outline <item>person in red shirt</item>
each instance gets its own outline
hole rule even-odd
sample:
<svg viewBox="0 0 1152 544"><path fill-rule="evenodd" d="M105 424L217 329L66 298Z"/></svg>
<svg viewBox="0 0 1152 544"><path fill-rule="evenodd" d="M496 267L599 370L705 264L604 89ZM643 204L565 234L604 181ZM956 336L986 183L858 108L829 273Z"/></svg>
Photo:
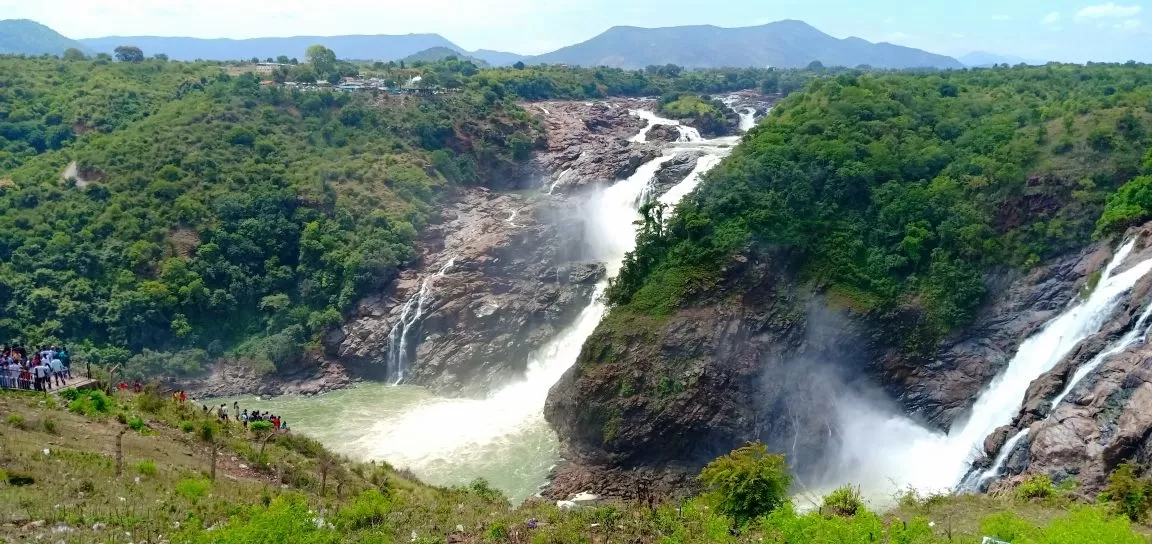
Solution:
<svg viewBox="0 0 1152 544"><path fill-rule="evenodd" d="M128 385L124 382L120 382L118 386L119 390L123 391L128 389Z"/></svg>

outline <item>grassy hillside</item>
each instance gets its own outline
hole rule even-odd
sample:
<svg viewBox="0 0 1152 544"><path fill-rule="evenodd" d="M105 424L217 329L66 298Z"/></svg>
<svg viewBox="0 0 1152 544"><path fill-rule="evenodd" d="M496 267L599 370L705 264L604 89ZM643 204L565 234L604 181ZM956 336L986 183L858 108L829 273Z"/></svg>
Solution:
<svg viewBox="0 0 1152 544"><path fill-rule="evenodd" d="M796 276L827 291L853 309L888 323L894 340L911 352L930 352L944 334L968 322L984 300L983 270L1004 265L1026 268L1049 257L1083 246L1091 239L1108 196L1148 167L1141 162L1150 146L1152 69L1132 64L981 70L943 74L843 75L821 79L780 103L691 197L684 200L666 227L650 220L609 295L619 311L661 316L710 288L733 253L749 252L790 263ZM1122 220L1101 228L1121 227L1141 213L1129 209L1113 213Z"/></svg>
<svg viewBox="0 0 1152 544"><path fill-rule="evenodd" d="M712 494L679 502L656 501L653 505L618 502L565 511L550 503L532 501L515 507L481 480L460 488L433 488L383 463L358 463L337 456L310 439L292 434L266 435L246 430L234 422L224 425L192 404L178 405L166 397L120 393L115 399L87 393L72 401L33 394L0 393L0 538L16 541L48 539L52 542L135 541L186 543L357 542L593 543L597 542L678 543L730 542L849 543L881 542L904 543L979 542L982 535L1028 543L1145 543L1125 519L1109 516L1107 507L1078 506L1066 492L1038 485L1033 497L903 497L898 508L886 514L872 514L844 493L828 499L822 509L803 515L787 503L739 522L729 515L724 496ZM211 479L213 446L217 448L215 478Z"/></svg>

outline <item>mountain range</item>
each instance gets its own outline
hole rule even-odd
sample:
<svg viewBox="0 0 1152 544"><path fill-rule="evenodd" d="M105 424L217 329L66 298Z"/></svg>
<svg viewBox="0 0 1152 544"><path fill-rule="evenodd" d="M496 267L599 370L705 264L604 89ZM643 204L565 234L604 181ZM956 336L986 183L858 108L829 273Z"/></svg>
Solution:
<svg viewBox="0 0 1152 544"><path fill-rule="evenodd" d="M90 53L110 53L119 45L135 45L149 55L162 53L175 60L234 60L285 56L301 58L309 45L322 44L337 52L340 58L389 61L427 55L430 49L438 55L447 50L478 59L492 66L507 66L520 61L531 64L550 63L635 69L653 65L675 64L689 68L742 67L805 67L815 60L829 66L870 66L880 68L928 68L959 69L967 64L950 57L888 43L874 43L855 37L841 39L828 35L801 21L787 20L753 27L725 28L707 25L658 28L614 27L589 40L545 54L531 57L484 49L470 52L437 34L310 36L239 39L211 39L180 37L122 36L70 40L33 20L0 21L0 54L62 54L65 49L75 47Z"/></svg>
<svg viewBox="0 0 1152 544"><path fill-rule="evenodd" d="M1009 55L1002 55L981 51L975 51L960 57L958 60L968 67L987 67L995 65L1006 64L1014 66L1019 64L1036 65L1042 65L1047 63L1045 61L1034 59L1026 59L1021 57Z"/></svg>

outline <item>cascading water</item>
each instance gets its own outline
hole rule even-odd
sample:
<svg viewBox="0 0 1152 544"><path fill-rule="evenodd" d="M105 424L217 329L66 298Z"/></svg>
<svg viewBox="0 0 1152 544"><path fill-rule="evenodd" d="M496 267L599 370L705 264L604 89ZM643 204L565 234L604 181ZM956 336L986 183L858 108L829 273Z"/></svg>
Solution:
<svg viewBox="0 0 1152 544"><path fill-rule="evenodd" d="M442 481L436 474L448 472L449 467L471 466L474 474L485 474L484 467L509 458L526 458L551 463L556 459L556 438L543 419L543 410L549 390L576 360L585 340L591 335L607 310L601 298L607 284L606 279L598 283L591 303L581 311L576 321L530 357L523 379L494 392L485 399L428 399L412 406L397 416L379 421L365 429L350 449L406 467L433 481ZM589 256L605 264L608 278L618 273L626 253L635 247L637 207L651 199L652 182L659 167L673 157L678 145L659 157L640 166L633 175L589 196L584 206L587 229L585 239L594 254ZM683 146L703 150L705 154L688 177L658 200L672 206L699 184L702 175L715 166L730 152L730 139L709 141L700 139L694 128L682 127ZM526 462L512 470L524 471L519 477L536 485L542 483L548 467ZM647 119L669 124L679 124L647 112L635 112Z"/></svg>
<svg viewBox="0 0 1152 544"><path fill-rule="evenodd" d="M647 141L648 134L653 127L659 124L675 126L680 133L679 142L699 142L704 140L698 130L692 127L682 125L679 121L660 117L654 113L646 110L630 110L631 113L644 119L647 123L646 127L638 134L632 137L629 141L642 143Z"/></svg>
<svg viewBox="0 0 1152 544"><path fill-rule="evenodd" d="M1142 312L1133 328L1099 354L1077 369L1062 391L1051 401L1050 408L1045 420L1052 419L1057 408L1082 380L1093 372L1110 357L1123 352L1138 342L1143 342L1151 331L1147 323L1152 314L1152 304ZM1026 427L1005 443L991 466L985 471L969 474L958 488L964 490L981 490L987 482L1000 476L1007 460L1024 437L1030 432Z"/></svg>
<svg viewBox="0 0 1152 544"><path fill-rule="evenodd" d="M756 108L747 107L738 111L739 117L740 118L739 125L739 131L746 132L755 127L756 123L755 118Z"/></svg>
<svg viewBox="0 0 1152 544"><path fill-rule="evenodd" d="M998 427L1010 423L1020 406L1032 381L1052 368L1080 342L1098 331L1116 309L1123 294L1152 269L1152 258L1119 273L1115 272L1134 248L1134 241L1122 246L1105 270L1104 278L1086 299L1077 301L1038 332L1024 341L1006 369L980 394L966 420L956 422L947 434L932 432L903 415L879 410L859 399L845 398L838 403L841 450L839 464L830 469L824 484L851 482L859 484L873 497L881 497L909 486L927 492L945 491L961 484L971 464L981 453L983 440Z"/></svg>
<svg viewBox="0 0 1152 544"><path fill-rule="evenodd" d="M399 321L393 327L389 334L388 354L386 358L386 367L387 375L394 385L401 383L410 366L411 352L414 347L409 345L409 338L418 331L425 309L431 298L432 292L432 285L435 279L444 276L454 263L454 259L450 259L448 263L433 276L424 279L417 293L410 297L403 307Z"/></svg>

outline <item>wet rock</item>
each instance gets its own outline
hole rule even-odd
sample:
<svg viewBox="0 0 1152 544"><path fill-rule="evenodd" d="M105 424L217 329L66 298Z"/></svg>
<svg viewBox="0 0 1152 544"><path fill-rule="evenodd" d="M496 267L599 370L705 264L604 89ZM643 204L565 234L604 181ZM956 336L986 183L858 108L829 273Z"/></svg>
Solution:
<svg viewBox="0 0 1152 544"><path fill-rule="evenodd" d="M1013 429L1012 425L1005 425L998 428L986 438L983 445L984 451L988 456L993 457L997 455L999 451L1004 445Z"/></svg>
<svg viewBox="0 0 1152 544"><path fill-rule="evenodd" d="M655 184L654 191L658 197L662 195L688 177L695 168L699 159L705 154L700 151L687 151L676 154L673 158L662 164L655 174Z"/></svg>
<svg viewBox="0 0 1152 544"><path fill-rule="evenodd" d="M675 142L679 140L680 136L680 132L677 126L665 124L656 124L647 132L647 141L658 142Z"/></svg>

